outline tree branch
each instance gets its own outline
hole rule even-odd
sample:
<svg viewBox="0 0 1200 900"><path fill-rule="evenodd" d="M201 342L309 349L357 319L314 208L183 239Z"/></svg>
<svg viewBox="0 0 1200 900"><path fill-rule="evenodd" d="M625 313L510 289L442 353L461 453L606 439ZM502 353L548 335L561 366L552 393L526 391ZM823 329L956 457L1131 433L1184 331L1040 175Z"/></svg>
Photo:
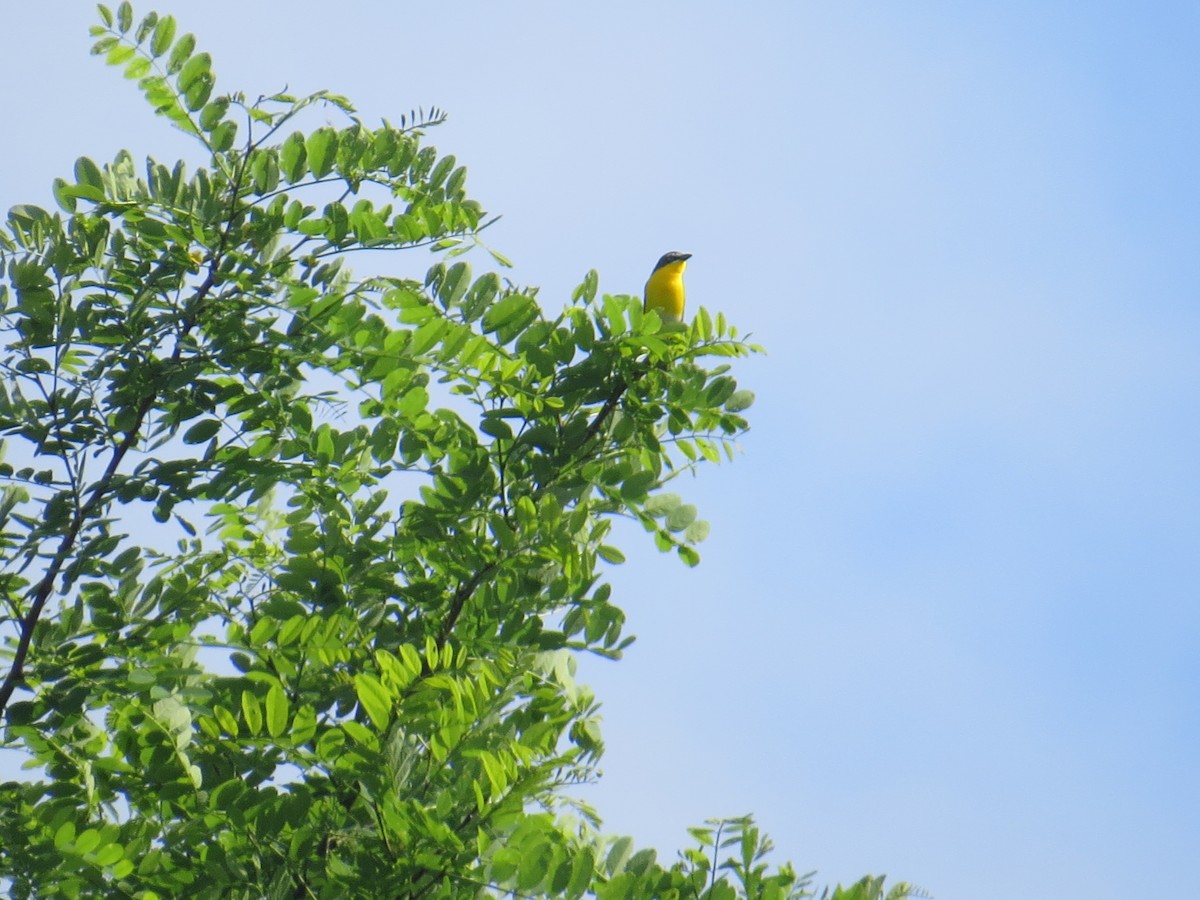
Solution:
<svg viewBox="0 0 1200 900"><path fill-rule="evenodd" d="M49 563L44 574L33 591L27 612L20 620L19 636L12 662L0 685L0 717L5 712L17 685L23 681L26 661L31 649L33 634L46 604L53 592L55 582L75 547L80 534L90 517L101 504L111 488L113 480L122 462L139 438L145 419L159 397L157 385L138 405L133 421L116 446L103 474L92 486L88 499L77 511ZM197 288L192 300L199 303L215 285L215 260L206 278ZM171 357L172 363L177 363L182 355L183 345L182 338L190 331L195 319L186 321Z"/></svg>
<svg viewBox="0 0 1200 900"><path fill-rule="evenodd" d="M467 601L484 579L499 567L499 562L492 562L479 569L469 580L461 585L455 593L448 611L441 625L436 641L439 649L443 647L460 617Z"/></svg>
<svg viewBox="0 0 1200 900"><path fill-rule="evenodd" d="M609 396L585 431L578 446L582 448L596 436L616 409L622 397L628 388L628 383L624 378L618 377L612 393Z"/></svg>
<svg viewBox="0 0 1200 900"><path fill-rule="evenodd" d="M25 663L31 646L33 633L46 603L53 592L54 583L70 555L87 520L99 505L111 486L112 480L120 464L137 439L146 416L154 404L158 393L152 393L143 399L139 405L134 422L116 447L103 475L93 486L88 500L74 516L43 576L36 586L26 615L21 619L19 639L10 668L0 686L0 716L5 711L17 684L23 680Z"/></svg>

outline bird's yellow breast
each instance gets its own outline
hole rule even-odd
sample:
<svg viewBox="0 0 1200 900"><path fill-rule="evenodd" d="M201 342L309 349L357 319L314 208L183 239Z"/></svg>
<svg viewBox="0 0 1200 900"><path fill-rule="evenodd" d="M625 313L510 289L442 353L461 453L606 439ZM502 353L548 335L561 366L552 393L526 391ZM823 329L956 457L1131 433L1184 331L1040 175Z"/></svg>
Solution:
<svg viewBox="0 0 1200 900"><path fill-rule="evenodd" d="M686 266L686 259L662 265L653 272L645 286L644 306L646 310L654 309L664 321L682 321L685 301L685 292L683 282L683 273Z"/></svg>

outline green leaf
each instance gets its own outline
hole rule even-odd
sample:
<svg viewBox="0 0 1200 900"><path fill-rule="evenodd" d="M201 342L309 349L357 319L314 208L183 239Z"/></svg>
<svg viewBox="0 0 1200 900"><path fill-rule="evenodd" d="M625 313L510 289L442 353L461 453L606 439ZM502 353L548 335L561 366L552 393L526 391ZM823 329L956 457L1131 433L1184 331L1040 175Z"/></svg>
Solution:
<svg viewBox="0 0 1200 900"><path fill-rule="evenodd" d="M649 491L657 485L659 479L656 473L649 471L635 472L623 481L621 488L622 497L628 501L636 501L646 497Z"/></svg>
<svg viewBox="0 0 1200 900"><path fill-rule="evenodd" d="M614 547L606 545L600 545L597 549L597 553L602 559L611 564L620 564L625 562L625 556L620 550Z"/></svg>
<svg viewBox="0 0 1200 900"><path fill-rule="evenodd" d="M480 424L480 430L486 434L492 437L503 440L512 440L514 436L511 426L501 418L490 415L485 415Z"/></svg>
<svg viewBox="0 0 1200 900"><path fill-rule="evenodd" d="M336 158L337 140L337 133L331 127L323 127L314 131L305 142L305 147L309 169L315 177L322 178L332 170Z"/></svg>
<svg viewBox="0 0 1200 900"><path fill-rule="evenodd" d="M136 43L141 44L150 34L154 28L158 19L157 12L151 11L143 19L139 24L135 34L135 39Z"/></svg>
<svg viewBox="0 0 1200 900"><path fill-rule="evenodd" d="M101 839L101 834L97 829L91 828L80 833L76 839L72 848L72 852L80 855L90 853L100 845Z"/></svg>
<svg viewBox="0 0 1200 900"><path fill-rule="evenodd" d="M187 444L197 444L204 443L215 435L221 429L221 421L214 419L205 419L196 423L187 430L183 437L183 442Z"/></svg>
<svg viewBox="0 0 1200 900"><path fill-rule="evenodd" d="M749 408L754 403L755 395L753 391L743 389L733 392L724 403L724 407L728 412L737 413Z"/></svg>
<svg viewBox="0 0 1200 900"><path fill-rule="evenodd" d="M456 164L456 158L452 155L447 155L438 161L430 173L427 179L429 186L433 188L440 187L442 183L447 177Z"/></svg>
<svg viewBox="0 0 1200 900"><path fill-rule="evenodd" d="M217 125L211 132L210 139L214 150L219 151L226 151L231 148L235 140L237 132L237 123L230 120L226 120Z"/></svg>
<svg viewBox="0 0 1200 900"><path fill-rule="evenodd" d="M632 853L632 839L624 836L614 841L609 851L605 864L605 869L611 876L620 873L624 868L626 862Z"/></svg>
<svg viewBox="0 0 1200 900"><path fill-rule="evenodd" d="M429 402L429 395L427 390L419 385L405 392L396 405L396 412L399 416L410 418L423 411Z"/></svg>
<svg viewBox="0 0 1200 900"><path fill-rule="evenodd" d="M109 35L98 39L92 46L90 51L91 55L96 56L104 55L113 47L118 44L119 40L117 37Z"/></svg>
<svg viewBox="0 0 1200 900"><path fill-rule="evenodd" d="M732 377L721 376L712 380L705 389L704 399L705 405L712 407L720 407L732 396L736 388L736 381Z"/></svg>
<svg viewBox="0 0 1200 900"><path fill-rule="evenodd" d="M224 117L229 103L228 98L219 98L203 107L197 120L200 128L207 132L217 126ZM266 155L262 153L259 158Z"/></svg>
<svg viewBox="0 0 1200 900"><path fill-rule="evenodd" d="M75 839L76 831L74 823L70 821L65 821L56 831L54 837L54 846L61 851L67 851L72 845Z"/></svg>
<svg viewBox="0 0 1200 900"><path fill-rule="evenodd" d="M519 891L529 891L541 883L547 878L552 857L550 845L545 841L535 843L531 842L524 847L521 855L517 881L517 887Z"/></svg>
<svg viewBox="0 0 1200 900"><path fill-rule="evenodd" d="M268 691L265 704L266 710L266 720L267 730L271 737L278 738L287 729L289 718L289 706L287 698L279 684L273 684Z"/></svg>
<svg viewBox="0 0 1200 900"><path fill-rule="evenodd" d="M208 53L202 52L189 58L182 66L177 76L177 85L180 92L186 94L192 86L206 78L211 79L211 57Z"/></svg>
<svg viewBox="0 0 1200 900"><path fill-rule="evenodd" d="M215 706L213 712L214 716L221 727L228 734L233 737L237 736L239 732L239 728L237 720L230 711L220 706Z"/></svg>
<svg viewBox="0 0 1200 900"><path fill-rule="evenodd" d="M501 287L500 276L493 272L488 272L483 275L472 284L462 304L462 318L468 322L477 320L493 302Z"/></svg>
<svg viewBox="0 0 1200 900"><path fill-rule="evenodd" d="M370 445L372 456L378 462L384 462L391 459L395 454L400 432L399 426L393 418L382 418L375 426L371 432Z"/></svg>
<svg viewBox="0 0 1200 900"><path fill-rule="evenodd" d="M215 84L215 79L210 71L203 71L190 84L184 95L185 106L191 111L195 112L201 109L208 101ZM195 57L189 63L189 64L199 57Z"/></svg>
<svg viewBox="0 0 1200 900"><path fill-rule="evenodd" d="M447 270L444 278L439 285L438 296L442 303L443 308L448 309L457 304L465 295L471 282L471 269L468 263L460 262L450 266Z"/></svg>
<svg viewBox="0 0 1200 900"><path fill-rule="evenodd" d="M126 0L122 0L117 9L117 24L118 30L122 33L128 32L132 25L133 13L131 4Z"/></svg>
<svg viewBox="0 0 1200 900"><path fill-rule="evenodd" d="M336 445L333 431L328 424L322 424L316 432L314 444L315 457L322 463L327 465L333 461L336 453Z"/></svg>
<svg viewBox="0 0 1200 900"><path fill-rule="evenodd" d="M576 852L572 861L571 875L566 893L567 896L576 900L583 897L591 885L595 871L595 859L591 847L583 846Z"/></svg>
<svg viewBox="0 0 1200 900"><path fill-rule="evenodd" d="M377 749L379 742L374 732L358 721L349 720L342 723L341 726L347 735L358 744L371 750Z"/></svg>
<svg viewBox="0 0 1200 900"><path fill-rule="evenodd" d="M85 157L81 157L75 162L74 172L77 182L97 189L103 194L104 187L102 174L98 166L91 160Z"/></svg>
<svg viewBox="0 0 1200 900"><path fill-rule="evenodd" d="M532 300L524 294L512 294L493 304L483 315L483 331L488 332L494 332L511 323L527 318L531 313L536 311Z"/></svg>
<svg viewBox="0 0 1200 900"><path fill-rule="evenodd" d="M392 698L390 693L375 676L368 673L360 673L354 676L354 686L359 702L377 729L385 729L391 721L392 713Z"/></svg>
<svg viewBox="0 0 1200 900"><path fill-rule="evenodd" d="M455 169L451 174L446 185L446 193L448 197L454 198L458 198L462 196L464 192L464 187L467 175L467 168L465 166ZM506 264L498 259L501 265ZM497 255L493 253L494 259Z"/></svg>
<svg viewBox="0 0 1200 900"><path fill-rule="evenodd" d="M95 853L95 864L101 867L113 867L119 862L124 860L125 856L124 848L120 844L114 843L107 843L97 849Z"/></svg>
<svg viewBox="0 0 1200 900"><path fill-rule="evenodd" d="M645 511L652 516L660 518L668 514L682 504L682 498L676 493L665 493L656 495L648 499L644 505Z"/></svg>
<svg viewBox="0 0 1200 900"><path fill-rule="evenodd" d="M73 213L75 209L77 197L71 189L71 187L63 178L55 178L52 183L52 191L56 201L61 209L68 213Z"/></svg>
<svg viewBox="0 0 1200 900"><path fill-rule="evenodd" d="M167 67L167 75L177 75L190 58L195 47L195 37L189 33L179 39L175 44L168 58Z"/></svg>
<svg viewBox="0 0 1200 900"><path fill-rule="evenodd" d="M261 706L256 696L249 690L244 690L241 695L241 706L245 723L250 734L256 735L261 732L263 721Z"/></svg>
<svg viewBox="0 0 1200 900"><path fill-rule="evenodd" d="M670 531L677 532L684 530L695 520L697 514L697 510L695 506L690 504L683 504L672 509L667 515L665 524Z"/></svg>
<svg viewBox="0 0 1200 900"><path fill-rule="evenodd" d="M118 44L111 47L106 55L106 60L107 64L115 66L124 64L134 57L136 50L135 46L123 44Z"/></svg>
<svg viewBox="0 0 1200 900"><path fill-rule="evenodd" d="M157 58L163 55L169 48L174 38L176 27L175 19L170 15L166 15L159 18L155 25L150 47L150 51L153 57Z"/></svg>
<svg viewBox="0 0 1200 900"><path fill-rule="evenodd" d="M596 299L596 293L600 288L600 273L594 269L589 269L588 274L583 276L583 280L575 289L571 294L571 299L582 304L588 304Z"/></svg>
<svg viewBox="0 0 1200 900"><path fill-rule="evenodd" d="M294 132L285 139L280 147L280 167L283 174L289 183L294 183L300 180L307 172L307 154L304 135L300 132Z"/></svg>
<svg viewBox="0 0 1200 900"><path fill-rule="evenodd" d="M128 64L123 74L126 79L133 80L138 80L145 76L149 71L152 64L150 60L143 56L136 56Z"/></svg>
<svg viewBox="0 0 1200 900"><path fill-rule="evenodd" d="M411 679L414 679L419 676L423 669L423 665L418 650L411 644L404 644L399 646L397 655L401 663L406 669Z"/></svg>

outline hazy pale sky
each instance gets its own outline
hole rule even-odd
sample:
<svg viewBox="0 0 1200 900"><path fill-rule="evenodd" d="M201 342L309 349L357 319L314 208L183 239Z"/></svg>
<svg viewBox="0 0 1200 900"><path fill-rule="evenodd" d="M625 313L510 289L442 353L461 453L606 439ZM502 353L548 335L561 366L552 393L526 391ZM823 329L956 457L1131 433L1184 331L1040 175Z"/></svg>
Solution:
<svg viewBox="0 0 1200 900"><path fill-rule="evenodd" d="M670 854L704 817L753 812L785 858L831 882L877 871L916 882L940 900L1174 895L1192 880L1200 834L1200 157L1200 5L1187 2L877 2L405 4L400 3L160 2L213 56L219 91L333 90L350 97L368 122L435 103L452 117L428 139L470 167L469 190L503 219L488 235L550 308L563 303L587 269L598 268L602 291L636 294L661 252L689 250L688 304L722 311L770 352L735 369L758 397L741 458L678 486L714 526L697 571L656 553L640 529L619 530L629 560L610 574L638 641L621 664L587 661L582 669L604 703L607 747L602 784L584 793L613 829ZM199 159L187 139L153 116L133 84L88 55L91 3L9 4L0 36L4 121L0 153L0 208L27 201L52 206L48 185L81 155ZM422 274L431 260L422 250L393 263Z"/></svg>

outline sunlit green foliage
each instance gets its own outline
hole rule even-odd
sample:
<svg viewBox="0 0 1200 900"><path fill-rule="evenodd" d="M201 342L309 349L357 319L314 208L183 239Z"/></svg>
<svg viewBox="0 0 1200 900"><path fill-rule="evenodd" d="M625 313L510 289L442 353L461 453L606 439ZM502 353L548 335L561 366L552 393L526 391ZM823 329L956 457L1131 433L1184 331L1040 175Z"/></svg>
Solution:
<svg viewBox="0 0 1200 900"><path fill-rule="evenodd" d="M669 332L631 296L601 295L591 272L563 310L544 309L535 293L465 261L489 220L466 191L466 169L423 141L437 110L369 127L341 96L217 96L211 60L169 15L136 19L128 3L101 10L94 51L137 83L156 112L199 141L206 162L193 170L121 154L104 166L84 157L52 187L61 212L14 206L0 241L0 430L9 445L0 462L1 744L32 761L29 779L0 785L0 881L13 897L462 897L497 891L525 897L809 897L808 879L762 862L770 843L744 818L695 830L696 846L671 864L598 834L594 815L565 792L591 777L602 746L593 695L573 679L575 653L618 657L631 638L601 572L624 557L609 541L613 517L630 517L690 566L708 526L667 484L680 473L731 454L752 398L730 375L727 361L753 351L722 318L700 311L688 329ZM349 262L383 262L373 251L425 248L436 254L424 276L352 274ZM298 121L311 106L342 123L302 130ZM864 882L835 897L881 897L882 883Z"/></svg>

